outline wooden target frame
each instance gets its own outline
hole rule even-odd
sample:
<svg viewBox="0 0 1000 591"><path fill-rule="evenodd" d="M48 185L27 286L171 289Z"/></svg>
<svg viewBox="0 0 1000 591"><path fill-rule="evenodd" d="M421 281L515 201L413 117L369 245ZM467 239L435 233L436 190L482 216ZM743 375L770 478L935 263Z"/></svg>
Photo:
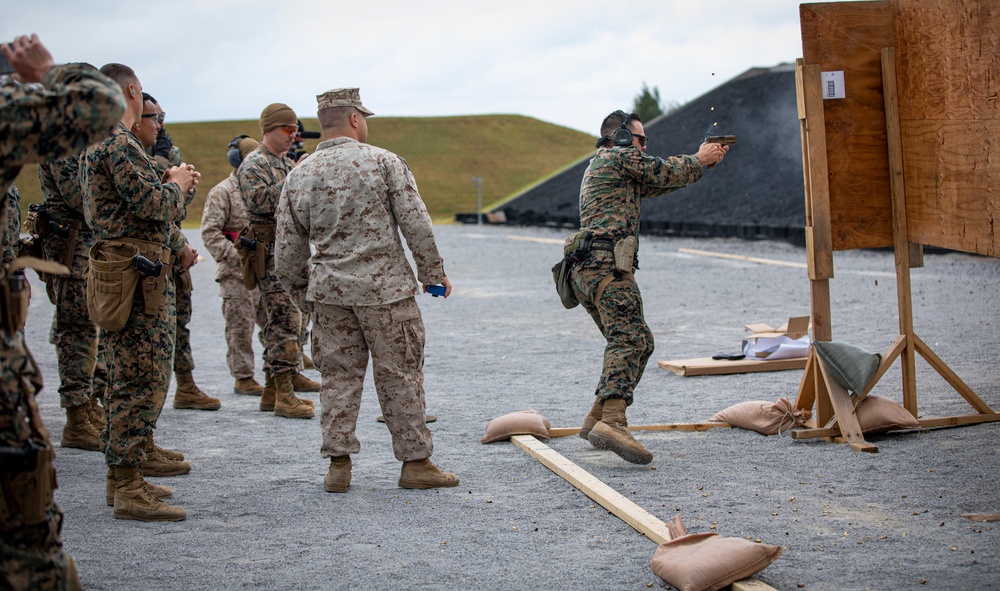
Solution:
<svg viewBox="0 0 1000 591"><path fill-rule="evenodd" d="M918 419L915 361L919 354L976 410L969 415L919 419L922 427L958 426L1000 420L998 415L914 332L909 268L923 266L922 244L990 256L1000 256L1000 233L992 230L1000 212L1000 196L991 191L1000 184L1000 159L991 157L991 139L1000 137L1000 105L996 76L1000 69L1000 7L971 0L888 0L800 5L803 56L796 64L798 114L801 126L806 207L806 242L814 341L832 341L829 281L834 278L833 251L861 248L892 247L895 253L899 330L867 388L853 397L835 381L815 351L810 354L795 403L799 409L816 409L807 429L792 432L795 439L822 437L848 443L857 451L877 452L877 447L864 440L854 409L897 359L901 359L903 407ZM837 72L842 73L843 92L837 92ZM824 100L824 93L843 97Z"/></svg>

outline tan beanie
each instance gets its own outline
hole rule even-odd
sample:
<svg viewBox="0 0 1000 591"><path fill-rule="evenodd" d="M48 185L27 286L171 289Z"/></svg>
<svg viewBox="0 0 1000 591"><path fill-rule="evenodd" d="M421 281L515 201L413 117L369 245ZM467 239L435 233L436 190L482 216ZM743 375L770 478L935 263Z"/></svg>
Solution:
<svg viewBox="0 0 1000 591"><path fill-rule="evenodd" d="M260 126L262 133L266 133L276 128L288 125L298 126L298 119L294 111L287 105L280 103L274 103L269 105L262 111L260 119Z"/></svg>
<svg viewBox="0 0 1000 591"><path fill-rule="evenodd" d="M240 139L236 147L240 150L241 159L246 157L246 155L255 149L259 146L259 142L253 138L245 137Z"/></svg>

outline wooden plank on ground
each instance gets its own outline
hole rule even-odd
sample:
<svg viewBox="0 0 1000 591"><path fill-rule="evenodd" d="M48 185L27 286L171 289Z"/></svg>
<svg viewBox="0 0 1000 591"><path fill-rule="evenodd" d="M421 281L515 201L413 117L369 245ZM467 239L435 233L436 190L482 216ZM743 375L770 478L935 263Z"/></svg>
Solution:
<svg viewBox="0 0 1000 591"><path fill-rule="evenodd" d="M1000 521L1000 513L968 513L964 514L961 514L961 516L972 521L981 522L993 522Z"/></svg>
<svg viewBox="0 0 1000 591"><path fill-rule="evenodd" d="M672 537L667 524L616 491L531 435L517 435L510 438L513 443L606 509L654 542L660 544L670 541ZM731 584L732 591L777 591L758 579L748 578Z"/></svg>
<svg viewBox="0 0 1000 591"><path fill-rule="evenodd" d="M660 367L681 376L718 375L802 369L806 366L807 357L769 361L765 360L716 360L709 357L674 360L661 360L657 362Z"/></svg>
<svg viewBox="0 0 1000 591"><path fill-rule="evenodd" d="M696 432L705 431L714 428L732 428L730 424L722 422L707 422L703 423L683 423L648 425L629 425L628 431L675 431ZM575 428L552 428L548 429L549 437L554 438L576 435L582 430L576 426Z"/></svg>
<svg viewBox="0 0 1000 591"><path fill-rule="evenodd" d="M517 435L510 438L513 443L570 483L596 502L657 544L661 544L671 540L671 534L664 522L636 504L531 435Z"/></svg>
<svg viewBox="0 0 1000 591"><path fill-rule="evenodd" d="M679 253L735 260L760 264L807 269L807 264L805 263L784 261L746 256L687 248L678 248Z"/></svg>

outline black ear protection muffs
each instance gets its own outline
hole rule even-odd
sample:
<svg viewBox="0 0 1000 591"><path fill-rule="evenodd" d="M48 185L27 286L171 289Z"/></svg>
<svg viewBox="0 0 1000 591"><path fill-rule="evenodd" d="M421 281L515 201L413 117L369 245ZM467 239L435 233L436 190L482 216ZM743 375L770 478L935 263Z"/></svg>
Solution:
<svg viewBox="0 0 1000 591"><path fill-rule="evenodd" d="M630 116L623 111L619 110L611 114L618 115L621 119L621 126L617 129L609 136L604 136L599 139L595 147L600 148L609 140L617 147L627 147L632 145L633 139L633 134L627 127Z"/></svg>
<svg viewBox="0 0 1000 591"><path fill-rule="evenodd" d="M615 112L621 116L621 124L620 128L615 130L611 137L612 140L615 146L622 147L627 147L632 145L633 141L633 133L626 127L630 116L622 111Z"/></svg>
<svg viewBox="0 0 1000 591"><path fill-rule="evenodd" d="M228 160L233 169L238 169L242 161L242 156L238 147L238 145L241 139L250 137L246 135L241 135L236 137L229 143L227 155Z"/></svg>

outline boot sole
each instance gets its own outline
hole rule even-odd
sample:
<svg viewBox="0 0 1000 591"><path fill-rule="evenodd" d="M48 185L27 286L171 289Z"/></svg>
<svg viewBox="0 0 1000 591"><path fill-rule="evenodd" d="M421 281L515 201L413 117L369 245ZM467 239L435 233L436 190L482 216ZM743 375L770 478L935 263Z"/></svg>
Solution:
<svg viewBox="0 0 1000 591"><path fill-rule="evenodd" d="M349 484L344 486L331 486L325 483L324 484L324 490L329 493L346 493L349 487Z"/></svg>
<svg viewBox="0 0 1000 591"><path fill-rule="evenodd" d="M79 449L89 451L100 451L100 444L94 445L76 441L67 441L63 440L60 444L62 448L68 448Z"/></svg>
<svg viewBox="0 0 1000 591"><path fill-rule="evenodd" d="M417 482L404 483L402 480L398 481L398 487L406 489L416 489L420 490L438 488L456 487L461 482L457 479L453 482L449 481L449 482L437 484L425 483L415 483Z"/></svg>
<svg viewBox="0 0 1000 591"><path fill-rule="evenodd" d="M179 409L208 410L219 410L221 407L221 403L201 404L197 404L193 403L189 404L180 404L180 405L175 402L172 408Z"/></svg>
<svg viewBox="0 0 1000 591"><path fill-rule="evenodd" d="M154 477L171 477L189 474L192 469L188 468L169 471L156 471L144 466L142 470L143 475Z"/></svg>
<svg viewBox="0 0 1000 591"><path fill-rule="evenodd" d="M126 513L120 514L117 511L113 514L115 519L133 520L149 522L155 522L170 521L174 522L178 521L182 521L186 519L186 514L177 516L139 516Z"/></svg>
<svg viewBox="0 0 1000 591"><path fill-rule="evenodd" d="M612 451L623 459L631 463L643 465L648 464L652 461L653 457L651 453L644 454L633 449L623 444L615 438L596 431L592 430L588 436L588 440L594 447L604 450Z"/></svg>
<svg viewBox="0 0 1000 591"><path fill-rule="evenodd" d="M301 419L310 419L314 418L314 413L307 414L301 415L294 415L290 414L277 410L274 411L275 416L286 417L284 418Z"/></svg>
<svg viewBox="0 0 1000 591"><path fill-rule="evenodd" d="M315 387L317 388L293 388L294 393L295 392L302 393L315 393L320 392L321 388L319 387Z"/></svg>
<svg viewBox="0 0 1000 591"><path fill-rule="evenodd" d="M234 388L233 393L238 395L257 396L261 396L264 391L251 391L241 390Z"/></svg>

